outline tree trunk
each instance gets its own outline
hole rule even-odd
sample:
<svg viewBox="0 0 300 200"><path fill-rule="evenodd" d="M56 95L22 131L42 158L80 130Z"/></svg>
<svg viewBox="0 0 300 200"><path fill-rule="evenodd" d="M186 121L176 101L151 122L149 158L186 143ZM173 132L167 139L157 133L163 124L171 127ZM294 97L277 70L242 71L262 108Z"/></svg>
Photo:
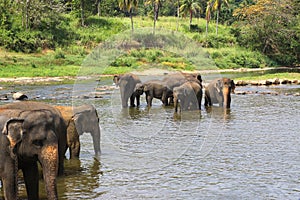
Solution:
<svg viewBox="0 0 300 200"><path fill-rule="evenodd" d="M132 13L132 9L131 7L129 14L130 14L131 25L132 33L134 30L133 18Z"/></svg>
<svg viewBox="0 0 300 200"><path fill-rule="evenodd" d="M101 0L97 0L97 14L100 18L101 14L101 9L100 4L101 6Z"/></svg>
<svg viewBox="0 0 300 200"><path fill-rule="evenodd" d="M190 20L189 24L190 23L189 29L191 32L192 19L192 11L190 11Z"/></svg>
<svg viewBox="0 0 300 200"><path fill-rule="evenodd" d="M218 26L219 14L219 10L217 10L217 14L216 25L216 35L218 35Z"/></svg>
<svg viewBox="0 0 300 200"><path fill-rule="evenodd" d="M178 32L179 27L179 23L180 11L180 2L181 1L177 0L178 5L177 10L177 25L176 29Z"/></svg>
<svg viewBox="0 0 300 200"><path fill-rule="evenodd" d="M84 17L84 0L81 0L81 25L84 26L85 26Z"/></svg>

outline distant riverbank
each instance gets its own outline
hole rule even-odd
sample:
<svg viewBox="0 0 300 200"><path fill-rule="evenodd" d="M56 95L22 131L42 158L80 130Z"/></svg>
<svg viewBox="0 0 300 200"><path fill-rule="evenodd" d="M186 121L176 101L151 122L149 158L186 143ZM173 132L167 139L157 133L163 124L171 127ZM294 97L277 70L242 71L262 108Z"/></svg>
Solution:
<svg viewBox="0 0 300 200"><path fill-rule="evenodd" d="M300 68L295 68L282 67L278 68L268 68L250 69L246 68L236 69L212 70L203 70L195 72L202 75L211 74L215 74L219 73L226 77L227 72L228 74L232 73L242 74L238 78L234 79L238 86L251 85L256 85L289 84L300 84ZM73 83L77 80L90 79L95 78L95 76L100 78L103 77L114 76L112 75L103 75L99 75L89 76L71 76L49 77L18 77L4 78L0 78L0 83L7 84L44 84L52 84L69 83ZM155 75L161 76L172 72L167 70L159 69L150 69L143 71L133 71L132 73L136 74L140 76ZM189 73L189 71L185 71L185 73ZM275 73L278 71L280 73Z"/></svg>

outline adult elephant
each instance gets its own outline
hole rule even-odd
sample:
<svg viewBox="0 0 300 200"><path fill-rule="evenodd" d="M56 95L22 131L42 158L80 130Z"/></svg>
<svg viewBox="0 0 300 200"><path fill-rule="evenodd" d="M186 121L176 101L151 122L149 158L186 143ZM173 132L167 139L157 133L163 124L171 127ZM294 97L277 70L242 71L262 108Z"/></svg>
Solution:
<svg viewBox="0 0 300 200"><path fill-rule="evenodd" d="M137 84L140 86L136 88L137 93L138 92L141 93L145 92L146 96L147 105L150 107L152 106L152 102L153 98L160 99L165 106L169 105L168 100L169 98L173 97L173 92L163 81L159 80L150 80L142 84Z"/></svg>
<svg viewBox="0 0 300 200"><path fill-rule="evenodd" d="M5 116L0 116L0 125L4 126L0 128L0 159L1 160L0 165L0 177L2 181L2 185L4 193L4 198L8 200L13 199L17 199L17 181L18 161L16 153L17 149L17 145L21 142L23 133L22 129L22 125L25 119L14 118L16 119L11 118L11 119Z"/></svg>
<svg viewBox="0 0 300 200"><path fill-rule="evenodd" d="M203 92L202 91L202 85L200 84L196 81L188 81L177 87L176 86L173 90L174 102L175 113L176 112L178 111L178 105L180 102L180 106L181 110L192 110L201 109L201 104Z"/></svg>
<svg viewBox="0 0 300 200"><path fill-rule="evenodd" d="M100 138L101 136L99 124L99 119L96 108L92 105L83 105L78 107L64 106L55 106L61 113L67 125L67 148L69 148L70 158L79 158L80 150L80 143L79 136L85 132L90 133L92 137L95 154L97 156L101 154L100 145Z"/></svg>
<svg viewBox="0 0 300 200"><path fill-rule="evenodd" d="M202 78L200 74L192 73L187 73L177 72L179 73L170 74L165 77L162 81L172 90L175 88L173 87L177 87L181 85L186 82L191 81L195 81L199 83L200 84L202 84Z"/></svg>
<svg viewBox="0 0 300 200"><path fill-rule="evenodd" d="M136 84L141 83L141 81L138 76L131 73L127 73L129 74L119 75L115 75L113 79L113 81L118 87L119 85L121 95L122 107L124 108L128 107L128 101L130 97L130 105L131 107L135 107L134 101L136 100L137 106L141 105L140 104L140 93L136 92L135 91Z"/></svg>
<svg viewBox="0 0 300 200"><path fill-rule="evenodd" d="M220 107L229 108L230 108L231 102L231 93L234 93L235 85L234 81L228 78L218 78L220 79L215 79L208 84L205 89L205 106L211 106L215 103L218 103Z"/></svg>
<svg viewBox="0 0 300 200"><path fill-rule="evenodd" d="M2 131L8 135L14 135L10 133L15 130L15 133L21 133L20 140L17 144L15 139L8 138L10 143L10 147L7 147L7 141L5 146L1 147L10 149L10 151L15 154L9 153L11 158L16 154L18 166L16 164L15 159L11 159L4 153L6 149L1 149L0 154L5 161L2 165L6 165L3 169L6 175L2 177L4 189L6 194L16 192L16 182L11 179L16 180L16 173L17 169L21 169L23 173L28 199L32 200L39 198L39 185L38 166L37 161L41 164L48 199L58 199L57 191L56 178L58 174L59 168L62 170L63 164L59 159L63 156L60 151L60 146L63 142L60 139L66 136L66 127L64 122L59 113L51 109L45 109L49 107L38 103L28 102L20 102L6 105L0 107L0 115L2 119L4 118L18 120L23 123L19 126L10 127L11 120L5 121L1 120L0 125L0 129L9 131ZM6 171L8 167L13 171ZM15 147L11 150L12 145ZM33 110L32 106L36 107ZM11 137L15 138L19 137Z"/></svg>

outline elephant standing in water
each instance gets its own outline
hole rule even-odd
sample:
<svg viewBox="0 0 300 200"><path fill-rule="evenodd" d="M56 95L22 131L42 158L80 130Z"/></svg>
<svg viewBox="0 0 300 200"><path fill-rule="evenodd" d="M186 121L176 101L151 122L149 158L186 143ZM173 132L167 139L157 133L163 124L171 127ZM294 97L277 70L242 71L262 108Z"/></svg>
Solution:
<svg viewBox="0 0 300 200"><path fill-rule="evenodd" d="M170 103L168 103L168 99L173 97L173 92L163 81L159 80L150 80L142 84L137 84L136 90L134 90L140 94L144 93L145 91L147 104L150 108L152 106L152 102L153 98L160 99L165 106L166 106Z"/></svg>
<svg viewBox="0 0 300 200"><path fill-rule="evenodd" d="M216 79L210 82L208 86L206 86L205 91L205 106L211 106L215 103L218 103L220 107L229 108L230 108L231 102L231 93L234 93L235 88L235 84L234 81L228 78L219 78L221 79Z"/></svg>
<svg viewBox="0 0 300 200"><path fill-rule="evenodd" d="M173 89L174 103L175 112L179 111L178 110L178 103L180 103L180 109L183 110L192 110L201 109L201 104L203 92L202 91L202 85L195 81L189 81Z"/></svg>
<svg viewBox="0 0 300 200"><path fill-rule="evenodd" d="M135 107L134 100L136 99L137 106L141 105L140 104L140 96L141 94L137 92L135 92L136 85L139 83L141 83L141 81L138 76L130 73L122 75L115 75L113 79L113 81L116 85L120 87L121 99L122 103L122 107L124 108L128 107L128 100L130 97L130 105L131 107Z"/></svg>
<svg viewBox="0 0 300 200"><path fill-rule="evenodd" d="M90 133L93 139L93 144L96 157L101 154L100 145L100 136L101 136L99 124L99 119L96 108L92 105L83 105L78 107L62 106L55 106L61 113L67 125L67 148L69 148L70 154L70 158L79 158L80 150L80 145L79 136L85 132Z"/></svg>
<svg viewBox="0 0 300 200"><path fill-rule="evenodd" d="M15 135L11 137L16 139L9 139L10 147L14 146L10 158L8 155L3 149L1 149L0 154L2 159L1 164L7 167L0 169L5 171L5 176L2 177L5 194L14 193L17 187L16 182L16 175L17 168L22 170L26 187L27 194L29 200L34 200L39 198L39 185L38 166L37 162L41 163L45 185L48 199L58 199L56 180L57 175L63 173L64 152L66 147L66 125L59 111L55 109L51 106L46 104L35 102L18 102L0 106L0 115L2 119L0 123L0 130L4 130L2 135L1 140L5 139L3 135ZM9 126L15 121L3 120L4 119L11 119L12 118L23 124L21 126ZM15 153L17 157L18 166L16 166L16 162L12 158ZM16 169L12 171L6 171L7 168ZM6 148L11 149L7 147L8 143L6 142ZM18 131L22 135L18 136ZM2 144L1 148L5 148Z"/></svg>

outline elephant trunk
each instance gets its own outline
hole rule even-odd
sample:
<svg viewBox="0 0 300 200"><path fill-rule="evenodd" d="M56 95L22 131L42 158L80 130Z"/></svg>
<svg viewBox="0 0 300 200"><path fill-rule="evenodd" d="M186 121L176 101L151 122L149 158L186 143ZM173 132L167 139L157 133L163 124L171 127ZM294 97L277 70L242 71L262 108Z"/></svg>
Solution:
<svg viewBox="0 0 300 200"><path fill-rule="evenodd" d="M56 179L58 172L58 159L59 161L58 154L58 145L56 144L52 144L44 147L39 158L43 171L43 176L45 183L46 190L48 199L54 200L58 199L56 180Z"/></svg>
<svg viewBox="0 0 300 200"><path fill-rule="evenodd" d="M174 94L174 104L175 112L178 112L178 98L177 94Z"/></svg>
<svg viewBox="0 0 300 200"><path fill-rule="evenodd" d="M230 92L231 94L231 92L229 87L224 87L222 93L223 91L223 102L224 100L223 105L223 107L226 108L230 108L231 100Z"/></svg>
<svg viewBox="0 0 300 200"><path fill-rule="evenodd" d="M92 137L93 139L93 143L94 147L95 155L98 156L101 154L100 143L100 139L101 135L100 128L97 122L97 127L95 129L92 133L93 133Z"/></svg>

